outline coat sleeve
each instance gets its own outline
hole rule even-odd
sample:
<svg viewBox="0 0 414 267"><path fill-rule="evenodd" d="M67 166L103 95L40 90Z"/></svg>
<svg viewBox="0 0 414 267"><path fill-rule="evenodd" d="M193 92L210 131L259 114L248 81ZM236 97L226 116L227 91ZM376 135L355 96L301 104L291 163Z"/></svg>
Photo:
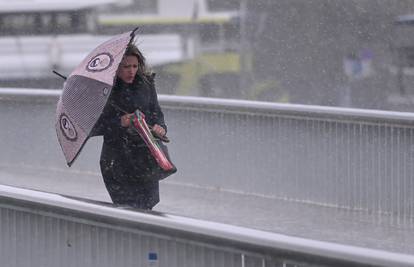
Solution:
<svg viewBox="0 0 414 267"><path fill-rule="evenodd" d="M117 134L121 128L121 120L120 118L121 116L111 104L110 100L107 105L105 107L98 121L92 131L90 135L91 137L94 136L109 135L113 136L117 135Z"/></svg>
<svg viewBox="0 0 414 267"><path fill-rule="evenodd" d="M167 133L167 127L165 123L164 116L164 115L158 101L158 98L155 86L154 77L155 75L153 74L150 80L150 85L151 83L150 90L150 116L149 123L152 125L157 124L164 128Z"/></svg>

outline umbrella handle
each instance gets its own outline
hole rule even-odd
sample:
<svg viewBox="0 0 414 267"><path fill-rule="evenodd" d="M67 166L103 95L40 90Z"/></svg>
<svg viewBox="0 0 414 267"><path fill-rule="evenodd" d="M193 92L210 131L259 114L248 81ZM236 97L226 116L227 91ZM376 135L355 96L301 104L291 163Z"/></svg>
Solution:
<svg viewBox="0 0 414 267"><path fill-rule="evenodd" d="M162 136L158 134L154 131L153 130L151 126L149 127L150 129L152 134L157 138L166 143L169 143L170 142L169 138L165 135Z"/></svg>

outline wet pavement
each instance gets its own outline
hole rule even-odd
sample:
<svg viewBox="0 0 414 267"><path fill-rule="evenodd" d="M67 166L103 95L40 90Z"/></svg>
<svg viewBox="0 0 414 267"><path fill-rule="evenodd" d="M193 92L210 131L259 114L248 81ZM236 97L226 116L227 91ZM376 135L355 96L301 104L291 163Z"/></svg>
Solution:
<svg viewBox="0 0 414 267"><path fill-rule="evenodd" d="M368 214L364 212L352 211L342 209L318 206L310 204L274 199L211 188L202 188L195 185L182 184L172 177L161 182L161 202L153 209L160 212L241 226L288 235L363 247L377 249L414 255L414 220L397 220L385 215ZM63 169L49 169L26 166L15 167L0 166L0 184L9 185L78 197L101 201L110 202L110 198L105 189L99 173L76 171L70 171Z"/></svg>

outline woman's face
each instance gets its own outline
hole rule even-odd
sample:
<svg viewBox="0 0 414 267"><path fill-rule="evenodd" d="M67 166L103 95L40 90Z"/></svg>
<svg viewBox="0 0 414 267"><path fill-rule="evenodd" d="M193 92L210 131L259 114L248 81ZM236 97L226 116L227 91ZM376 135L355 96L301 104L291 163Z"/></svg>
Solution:
<svg viewBox="0 0 414 267"><path fill-rule="evenodd" d="M126 83L130 84L134 81L136 73L137 73L138 69L138 60L136 56L126 56L122 60L118 69L117 76Z"/></svg>

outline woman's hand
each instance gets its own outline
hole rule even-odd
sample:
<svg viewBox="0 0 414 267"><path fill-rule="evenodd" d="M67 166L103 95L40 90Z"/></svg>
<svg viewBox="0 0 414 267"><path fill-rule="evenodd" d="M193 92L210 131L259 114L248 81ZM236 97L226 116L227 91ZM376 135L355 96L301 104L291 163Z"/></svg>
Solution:
<svg viewBox="0 0 414 267"><path fill-rule="evenodd" d="M166 132L164 128L157 124L154 124L152 127L152 131L157 135L162 137L163 136L167 133Z"/></svg>
<svg viewBox="0 0 414 267"><path fill-rule="evenodd" d="M134 114L132 113L130 114L126 114L121 117L121 126L124 127L129 127L131 118Z"/></svg>

